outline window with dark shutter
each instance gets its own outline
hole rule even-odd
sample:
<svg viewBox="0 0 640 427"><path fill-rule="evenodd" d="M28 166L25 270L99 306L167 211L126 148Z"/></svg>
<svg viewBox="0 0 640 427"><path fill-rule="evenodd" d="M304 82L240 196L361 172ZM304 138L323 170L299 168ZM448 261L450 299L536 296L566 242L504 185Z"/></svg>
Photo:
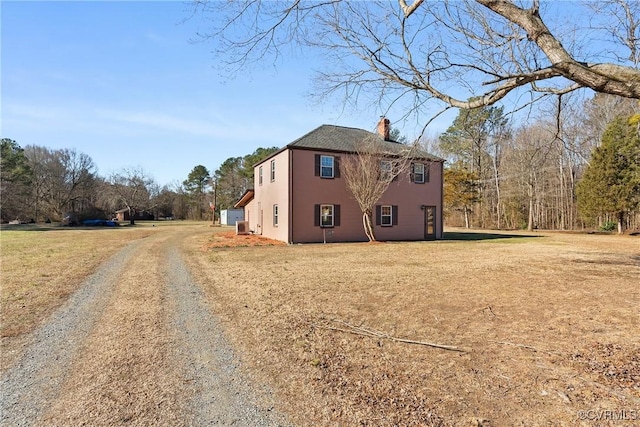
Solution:
<svg viewBox="0 0 640 427"><path fill-rule="evenodd" d="M376 225L385 227L389 227L394 225L398 225L398 205L376 205L375 209L376 221Z"/></svg>
<svg viewBox="0 0 640 427"><path fill-rule="evenodd" d="M314 225L320 227L325 228L329 228L333 227L340 226L340 205L322 204L315 204L314 207Z"/></svg>
<svg viewBox="0 0 640 427"><path fill-rule="evenodd" d="M413 163L411 169L412 169L411 180L412 182L421 184L425 183L425 164L421 163Z"/></svg>
<svg viewBox="0 0 640 427"><path fill-rule="evenodd" d="M324 205L320 205L320 227L334 227L334 205L328 205L322 204Z"/></svg>
<svg viewBox="0 0 640 427"><path fill-rule="evenodd" d="M332 156L320 155L320 178L334 178L334 157Z"/></svg>

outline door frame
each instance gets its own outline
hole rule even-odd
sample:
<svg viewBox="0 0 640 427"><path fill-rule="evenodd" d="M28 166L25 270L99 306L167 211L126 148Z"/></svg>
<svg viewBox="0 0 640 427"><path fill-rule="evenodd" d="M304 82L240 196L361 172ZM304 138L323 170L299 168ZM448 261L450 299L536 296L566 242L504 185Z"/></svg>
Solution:
<svg viewBox="0 0 640 427"><path fill-rule="evenodd" d="M424 240L435 240L437 236L437 207L433 205L422 205L421 208L424 212L424 220L423 224L424 228ZM429 227L429 215L430 211L432 214L432 227L433 233L428 233Z"/></svg>

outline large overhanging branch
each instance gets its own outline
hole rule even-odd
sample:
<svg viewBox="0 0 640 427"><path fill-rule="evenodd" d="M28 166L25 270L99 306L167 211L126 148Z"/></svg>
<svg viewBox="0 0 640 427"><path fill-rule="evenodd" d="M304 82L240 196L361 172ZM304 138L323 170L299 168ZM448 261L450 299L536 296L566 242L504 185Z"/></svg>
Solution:
<svg viewBox="0 0 640 427"><path fill-rule="evenodd" d="M328 95L341 88L347 102L355 103L359 92L377 93L377 105L384 107L383 98L387 96L395 102L398 94L407 95L412 92L419 101L413 105L422 107L423 101L436 99L448 106L471 109L495 104L514 92L520 93L524 90L545 95L559 95L583 88L624 97L640 99L640 71L631 66L621 51L614 51L612 55L619 62L599 61L598 52L584 55L564 48L580 38L566 39L553 33L543 19L539 0L531 0L531 8L524 8L506 0L457 0L434 2L419 0L399 0L396 4L384 2L351 2L339 0L327 0L316 2L289 1L284 3L247 0L243 2L210 3L217 28L207 37L219 44L218 51L220 58L227 58L226 63L242 67L250 57L260 62L269 54L280 56L283 44L294 44L319 50L328 55L332 69L321 71L321 95ZM638 49L638 41L630 33L620 49ZM637 18L627 12L616 18L631 20L630 29L635 29ZM223 20L221 10L230 11Z"/></svg>
<svg viewBox="0 0 640 427"><path fill-rule="evenodd" d="M588 87L597 91L632 98L640 98L640 71L635 69L614 64L587 64L576 61L562 45L558 39L554 37L539 15L538 1L536 1L531 9L523 9L506 0L475 0L480 4L521 27L540 48L551 62L551 67L564 77L584 87Z"/></svg>

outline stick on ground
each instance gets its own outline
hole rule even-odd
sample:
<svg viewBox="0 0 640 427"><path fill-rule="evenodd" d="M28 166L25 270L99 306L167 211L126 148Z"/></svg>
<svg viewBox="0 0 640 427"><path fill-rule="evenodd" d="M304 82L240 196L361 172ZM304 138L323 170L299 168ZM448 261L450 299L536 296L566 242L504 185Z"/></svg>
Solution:
<svg viewBox="0 0 640 427"><path fill-rule="evenodd" d="M472 349L449 345L439 344L430 342L406 339L390 336L389 334L371 329L353 325L350 324L341 320L333 320L334 322L342 324L346 326L346 328L340 328L328 325L314 325L317 327L324 329L353 334L373 338L386 339L397 342L427 346L450 351L463 352L468 352Z"/></svg>

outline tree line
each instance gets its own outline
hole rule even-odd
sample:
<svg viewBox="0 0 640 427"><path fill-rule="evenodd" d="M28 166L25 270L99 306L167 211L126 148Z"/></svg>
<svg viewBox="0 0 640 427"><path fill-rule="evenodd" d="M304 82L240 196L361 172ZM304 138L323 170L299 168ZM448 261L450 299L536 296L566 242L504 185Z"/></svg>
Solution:
<svg viewBox="0 0 640 427"><path fill-rule="evenodd" d="M252 165L278 148L259 148L253 153L245 156L228 159L212 175L205 166L197 165L183 182L160 186L143 168L123 168L106 177L98 175L96 165L89 155L72 149L55 149L34 145L21 146L12 139L2 137L0 156L0 189L2 200L0 207L0 218L2 222L16 221L31 222L62 221L66 217L78 221L91 218L111 219L118 210L127 210L132 221L136 212L144 212L157 219L200 219L211 218L210 206L215 204L217 212L230 207L253 182L253 170Z"/></svg>
<svg viewBox="0 0 640 427"><path fill-rule="evenodd" d="M570 230L592 228L625 230L640 228L640 133L638 125L638 104L634 100L597 93L593 98L578 103L562 97L556 105L539 118L517 124L507 118L502 107L490 106L472 110L461 109L451 126L431 144L449 162L445 173L445 209L448 225L486 228Z"/></svg>
<svg viewBox="0 0 640 427"><path fill-rule="evenodd" d="M585 229L640 229L640 120L639 107L636 101L612 95L597 94L592 98L579 102L560 97L558 103L543 115L518 124L505 113L502 107L490 106L473 109L460 109L451 126L434 140L424 141L430 150L446 159L444 198L445 223L450 226L508 229L549 229L566 230ZM71 212L81 218L111 217L116 210L127 209L129 213L147 211L157 218L211 220L211 206L218 216L220 210L230 208L253 183L253 166L277 150L277 147L259 148L249 155L228 158L212 173L203 165L196 165L183 182L161 187L140 168L123 169L106 177L98 176L95 164L88 155L67 149L54 150L38 146L21 147L14 141L6 138L2 140L1 175L2 204L0 210L2 220L58 221ZM407 139L394 128L394 138L406 143Z"/></svg>

